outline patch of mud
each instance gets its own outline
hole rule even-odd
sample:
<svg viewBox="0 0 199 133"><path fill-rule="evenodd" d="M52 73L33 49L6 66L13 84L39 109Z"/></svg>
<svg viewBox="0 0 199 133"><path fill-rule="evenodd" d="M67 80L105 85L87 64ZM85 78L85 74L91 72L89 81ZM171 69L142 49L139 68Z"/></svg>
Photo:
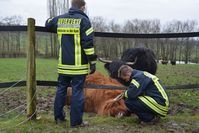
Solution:
<svg viewBox="0 0 199 133"><path fill-rule="evenodd" d="M14 110L17 112L21 112L21 111L26 109L26 93L25 88L14 88L11 90L7 91L4 93L0 95L0 115L6 113L6 112L14 109L16 108L18 109ZM44 95L42 91L45 91L43 90L48 88L39 88L38 87L36 96L37 98L37 108L38 112L48 112L54 110L52 109L54 100L54 94L53 94L46 92L44 92L48 94L46 95ZM18 108L16 107L20 107Z"/></svg>
<svg viewBox="0 0 199 133"><path fill-rule="evenodd" d="M173 116L179 113L184 113L182 112L187 111L191 114L190 115L194 116L194 115L198 114L199 110L199 107L197 106L190 106L183 103L179 103L181 104L174 104L170 106L169 111L169 115Z"/></svg>

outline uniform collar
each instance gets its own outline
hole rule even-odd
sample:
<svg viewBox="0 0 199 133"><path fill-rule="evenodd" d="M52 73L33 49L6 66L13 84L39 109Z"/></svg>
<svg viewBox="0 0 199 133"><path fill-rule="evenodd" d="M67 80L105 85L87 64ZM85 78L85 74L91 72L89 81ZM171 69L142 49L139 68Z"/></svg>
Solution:
<svg viewBox="0 0 199 133"><path fill-rule="evenodd" d="M139 72L141 71L134 69L133 70L133 71L131 75L131 79Z"/></svg>
<svg viewBox="0 0 199 133"><path fill-rule="evenodd" d="M80 10L76 7L72 7L69 9L69 13L72 14L78 13L88 18L88 16L81 10Z"/></svg>

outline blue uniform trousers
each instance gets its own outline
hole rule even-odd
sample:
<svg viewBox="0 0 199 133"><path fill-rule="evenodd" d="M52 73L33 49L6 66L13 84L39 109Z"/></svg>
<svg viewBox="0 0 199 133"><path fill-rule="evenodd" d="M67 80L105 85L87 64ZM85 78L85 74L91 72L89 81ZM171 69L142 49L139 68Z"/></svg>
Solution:
<svg viewBox="0 0 199 133"><path fill-rule="evenodd" d="M148 122L149 122L154 119L154 118L157 114L154 112L146 105L141 101L138 99L128 100L130 99L125 99L125 104L131 113L135 113L141 121Z"/></svg>
<svg viewBox="0 0 199 133"><path fill-rule="evenodd" d="M84 109L84 96L83 87L86 76L87 75L79 75L71 76L59 74L58 81L58 85L55 99L54 106L54 114L55 120L60 119L60 120L64 120L65 118L65 114L63 108L65 106L66 102L67 89L70 84L71 84L72 88L71 104L70 113L70 122L71 126L73 126L80 125L82 122L83 113Z"/></svg>

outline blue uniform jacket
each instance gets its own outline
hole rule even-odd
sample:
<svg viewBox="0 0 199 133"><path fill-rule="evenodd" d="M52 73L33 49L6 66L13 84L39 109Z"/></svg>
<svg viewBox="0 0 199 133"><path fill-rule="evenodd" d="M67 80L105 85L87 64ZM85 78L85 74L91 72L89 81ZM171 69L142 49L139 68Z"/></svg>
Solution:
<svg viewBox="0 0 199 133"><path fill-rule="evenodd" d="M131 81L130 85L128 89L125 93L126 103L131 102L138 99L142 102L153 111L161 115L161 116L165 116L168 112L169 102L169 100L164 88L159 81L159 80L156 76L144 71L145 72L137 70L134 69L131 76Z"/></svg>
<svg viewBox="0 0 199 133"><path fill-rule="evenodd" d="M96 57L94 49L93 42L94 31L92 27L89 19L87 15L83 12L82 11L72 7L70 9L68 13L52 18L49 18L46 22L46 27L49 31L53 31L57 33L58 37L59 45L60 45L59 54L58 73L62 74L71 75L81 75L88 74L89 72L89 64L93 64L96 63Z"/></svg>

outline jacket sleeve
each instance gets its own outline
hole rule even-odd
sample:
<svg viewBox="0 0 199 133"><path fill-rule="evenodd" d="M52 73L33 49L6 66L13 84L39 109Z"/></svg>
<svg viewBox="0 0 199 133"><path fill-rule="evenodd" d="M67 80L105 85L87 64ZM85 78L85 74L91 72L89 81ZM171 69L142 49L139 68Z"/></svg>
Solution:
<svg viewBox="0 0 199 133"><path fill-rule="evenodd" d="M57 33L57 18L50 18L46 20L45 26L47 29L49 31Z"/></svg>
<svg viewBox="0 0 199 133"><path fill-rule="evenodd" d="M95 53L95 49L93 44L94 32L93 26L92 28L90 21L88 20L90 19L83 18L81 24L81 44L84 51L90 64L94 64L96 63L97 55Z"/></svg>
<svg viewBox="0 0 199 133"><path fill-rule="evenodd" d="M127 91L125 93L125 98L132 99L134 99L141 95L143 95L145 90L146 90L146 88L150 81L150 79L145 77L144 75L140 75L137 77L135 77L132 79Z"/></svg>

